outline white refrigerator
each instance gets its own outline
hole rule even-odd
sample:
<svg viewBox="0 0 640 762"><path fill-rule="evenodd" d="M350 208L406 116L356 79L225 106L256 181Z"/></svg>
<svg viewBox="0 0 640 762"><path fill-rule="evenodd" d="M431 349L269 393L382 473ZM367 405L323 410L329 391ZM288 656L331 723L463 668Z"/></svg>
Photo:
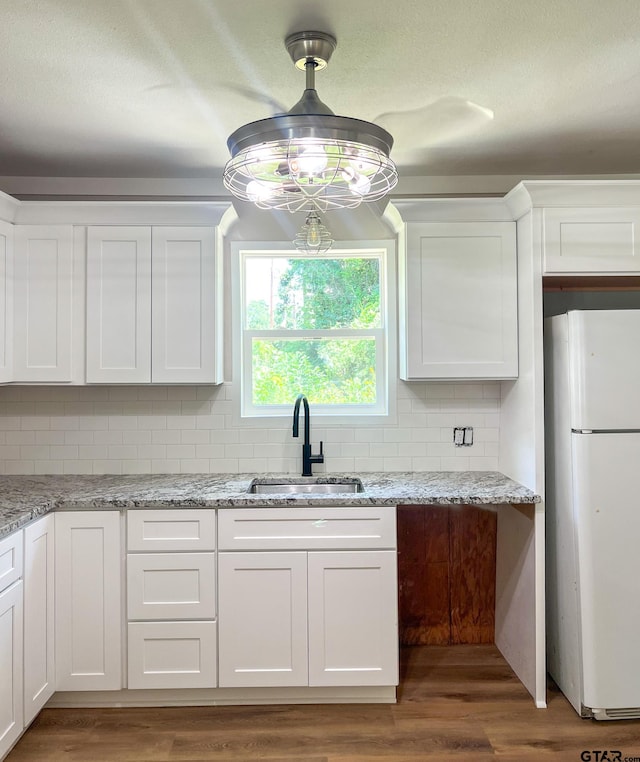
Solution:
<svg viewBox="0 0 640 762"><path fill-rule="evenodd" d="M640 310L574 311L545 320L545 438L546 458L547 652L549 673L580 715L600 719L640 718Z"/></svg>

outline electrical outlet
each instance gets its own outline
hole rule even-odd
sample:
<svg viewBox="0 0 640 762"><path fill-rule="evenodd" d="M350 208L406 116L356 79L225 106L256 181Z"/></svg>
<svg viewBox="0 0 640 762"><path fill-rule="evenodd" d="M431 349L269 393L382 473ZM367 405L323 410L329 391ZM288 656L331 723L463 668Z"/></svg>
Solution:
<svg viewBox="0 0 640 762"><path fill-rule="evenodd" d="M453 444L458 447L463 446L472 446L473 442L473 427L454 427L453 432Z"/></svg>

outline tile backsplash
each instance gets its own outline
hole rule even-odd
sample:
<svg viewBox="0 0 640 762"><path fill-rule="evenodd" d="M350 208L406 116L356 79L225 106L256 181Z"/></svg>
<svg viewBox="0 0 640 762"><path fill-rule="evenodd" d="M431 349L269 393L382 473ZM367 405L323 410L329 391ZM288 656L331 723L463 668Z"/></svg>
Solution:
<svg viewBox="0 0 640 762"><path fill-rule="evenodd" d="M291 437L291 418L280 418L254 426L247 422L237 423L234 413L234 385L227 383L220 386L0 386L0 474L83 474L297 472L301 469L301 441ZM314 467L314 472L470 470L497 470L500 420L500 386L499 382L447 383L397 383L397 422L360 426L338 423L326 426L311 418L314 453L320 440L324 440L325 465ZM454 447L452 439L453 426L473 426L474 439L472 447Z"/></svg>

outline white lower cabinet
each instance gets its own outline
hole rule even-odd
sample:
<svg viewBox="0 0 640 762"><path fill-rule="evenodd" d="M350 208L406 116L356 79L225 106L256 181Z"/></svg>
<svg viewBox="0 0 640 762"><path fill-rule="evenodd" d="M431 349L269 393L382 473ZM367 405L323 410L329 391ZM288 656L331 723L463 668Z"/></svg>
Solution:
<svg viewBox="0 0 640 762"><path fill-rule="evenodd" d="M395 551L326 552L313 552L308 554L308 621L309 643L309 685L318 686L394 685L398 683L398 627L396 614L397 604L397 564Z"/></svg>
<svg viewBox="0 0 640 762"><path fill-rule="evenodd" d="M53 694L55 689L54 616L54 532L55 516L50 514L26 526L24 530L24 715L25 726L29 724Z"/></svg>
<svg viewBox="0 0 640 762"><path fill-rule="evenodd" d="M211 688L216 686L216 666L217 656L216 625L214 621L169 621L165 622L129 622L128 627L128 689Z"/></svg>
<svg viewBox="0 0 640 762"><path fill-rule="evenodd" d="M23 583L20 579L0 594L0 758L10 749L22 733L24 724L23 712Z"/></svg>
<svg viewBox="0 0 640 762"><path fill-rule="evenodd" d="M219 644L219 682L221 687L303 686L308 684L307 635L307 554L303 552L231 552L219 554L219 609L220 621Z"/></svg>
<svg viewBox="0 0 640 762"><path fill-rule="evenodd" d="M55 513L55 654L57 691L119 690L122 686L122 647L120 517L120 513L115 511L71 511Z"/></svg>
<svg viewBox="0 0 640 762"><path fill-rule="evenodd" d="M127 593L128 643L127 668L129 689L212 688L217 686L216 560L215 547L215 511L210 509L160 510L131 510L128 515Z"/></svg>
<svg viewBox="0 0 640 762"><path fill-rule="evenodd" d="M330 686L389 686L398 684L398 643L395 508L331 508L240 509L219 513L219 685L223 687ZM268 550L254 549L261 542ZM252 550L235 550L244 544ZM362 548L368 542L373 549ZM279 545L283 550L271 550ZM296 550L286 551L288 545ZM323 546L329 550L315 550Z"/></svg>

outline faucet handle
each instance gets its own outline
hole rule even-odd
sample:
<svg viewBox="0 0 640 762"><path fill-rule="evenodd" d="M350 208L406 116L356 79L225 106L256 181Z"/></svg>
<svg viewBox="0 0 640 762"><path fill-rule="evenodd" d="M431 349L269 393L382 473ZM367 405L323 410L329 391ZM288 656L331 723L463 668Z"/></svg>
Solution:
<svg viewBox="0 0 640 762"><path fill-rule="evenodd" d="M320 449L319 450L319 454L322 455L323 455L323 441L321 440L319 444Z"/></svg>

